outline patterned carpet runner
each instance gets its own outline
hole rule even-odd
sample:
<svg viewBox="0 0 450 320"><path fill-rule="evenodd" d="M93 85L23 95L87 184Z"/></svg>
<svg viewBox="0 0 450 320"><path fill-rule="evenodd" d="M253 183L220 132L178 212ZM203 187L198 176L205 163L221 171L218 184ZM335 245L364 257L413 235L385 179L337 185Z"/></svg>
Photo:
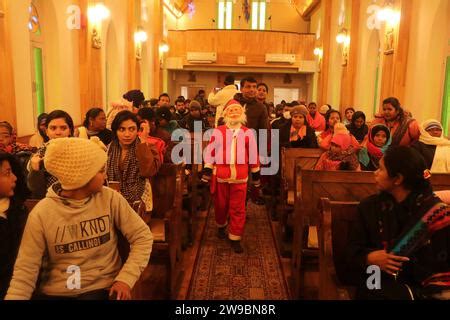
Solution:
<svg viewBox="0 0 450 320"><path fill-rule="evenodd" d="M188 296L188 300L285 300L289 298L286 284L271 228L271 223L267 214L265 206L258 206L249 201L247 209L247 220L242 244L244 249L243 255L234 253L228 240L221 240L217 238L217 228L215 222L213 209L207 219L205 230L190 285Z"/></svg>

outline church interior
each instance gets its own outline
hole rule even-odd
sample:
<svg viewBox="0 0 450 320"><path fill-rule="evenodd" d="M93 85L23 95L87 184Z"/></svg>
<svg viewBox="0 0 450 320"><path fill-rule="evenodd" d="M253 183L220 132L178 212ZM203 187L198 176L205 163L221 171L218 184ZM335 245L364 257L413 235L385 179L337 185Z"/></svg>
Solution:
<svg viewBox="0 0 450 320"><path fill-rule="evenodd" d="M450 299L450 0L0 0L0 299L103 299L107 295L122 300L287 300L422 299ZM222 151L232 158L231 163L220 163ZM211 145L216 148L211 160L208 155Z"/></svg>

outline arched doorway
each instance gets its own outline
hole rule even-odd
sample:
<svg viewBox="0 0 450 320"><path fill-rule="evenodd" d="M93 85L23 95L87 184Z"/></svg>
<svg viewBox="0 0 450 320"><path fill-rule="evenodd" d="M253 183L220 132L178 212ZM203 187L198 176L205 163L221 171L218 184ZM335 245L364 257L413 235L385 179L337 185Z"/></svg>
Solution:
<svg viewBox="0 0 450 320"><path fill-rule="evenodd" d="M60 66L59 35L56 13L53 1L37 0L31 0L30 5L31 13L29 23L30 39L31 61L33 109L34 121L36 121L37 115L49 110L49 108L58 106L59 99L62 94L63 81L61 81Z"/></svg>

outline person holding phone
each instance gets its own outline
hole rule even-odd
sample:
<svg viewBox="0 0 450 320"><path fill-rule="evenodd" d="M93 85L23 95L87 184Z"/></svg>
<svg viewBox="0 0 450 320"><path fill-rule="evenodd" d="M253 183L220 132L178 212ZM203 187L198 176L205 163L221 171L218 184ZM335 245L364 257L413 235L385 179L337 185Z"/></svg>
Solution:
<svg viewBox="0 0 450 320"><path fill-rule="evenodd" d="M128 202L133 203L133 202L143 200L148 211L152 210L153 205L151 187L149 179L156 175L161 165L161 159L158 151L155 145L148 142L150 128L147 122L139 123L136 115L129 111L121 111L117 115L112 124L113 138L111 143L108 148L107 175L109 181L120 181L120 192Z"/></svg>

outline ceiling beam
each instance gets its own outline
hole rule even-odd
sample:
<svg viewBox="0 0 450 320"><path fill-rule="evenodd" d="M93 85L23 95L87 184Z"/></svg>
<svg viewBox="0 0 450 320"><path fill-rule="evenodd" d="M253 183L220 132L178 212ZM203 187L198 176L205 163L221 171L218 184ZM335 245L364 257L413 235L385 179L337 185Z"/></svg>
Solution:
<svg viewBox="0 0 450 320"><path fill-rule="evenodd" d="M311 15L318 6L320 4L320 0L292 0L292 3L294 6L299 15L301 15L304 20L310 20L311 16Z"/></svg>

